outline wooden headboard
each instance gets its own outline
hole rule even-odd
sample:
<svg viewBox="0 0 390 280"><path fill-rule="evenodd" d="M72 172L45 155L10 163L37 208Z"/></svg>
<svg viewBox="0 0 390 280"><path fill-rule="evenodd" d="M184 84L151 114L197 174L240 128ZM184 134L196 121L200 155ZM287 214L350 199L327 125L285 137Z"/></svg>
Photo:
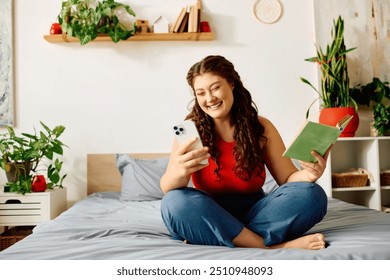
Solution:
<svg viewBox="0 0 390 280"><path fill-rule="evenodd" d="M115 154L87 154L87 195L95 192L116 191L121 192L121 176L117 168L116 163L116 159ZM146 159L151 159L165 157L170 155L167 153L137 153L135 154L130 154L128 155L135 158Z"/></svg>

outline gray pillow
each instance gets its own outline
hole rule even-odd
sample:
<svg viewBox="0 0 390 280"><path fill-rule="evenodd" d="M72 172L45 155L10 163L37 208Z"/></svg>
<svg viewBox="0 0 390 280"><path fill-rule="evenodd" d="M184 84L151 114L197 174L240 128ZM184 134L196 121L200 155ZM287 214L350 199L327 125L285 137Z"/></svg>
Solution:
<svg viewBox="0 0 390 280"><path fill-rule="evenodd" d="M126 154L116 154L116 163L119 171L122 176L121 200L128 201L149 201L162 199L163 195L164 195L160 188L160 180L166 169L169 158L167 157L155 159L135 159Z"/></svg>

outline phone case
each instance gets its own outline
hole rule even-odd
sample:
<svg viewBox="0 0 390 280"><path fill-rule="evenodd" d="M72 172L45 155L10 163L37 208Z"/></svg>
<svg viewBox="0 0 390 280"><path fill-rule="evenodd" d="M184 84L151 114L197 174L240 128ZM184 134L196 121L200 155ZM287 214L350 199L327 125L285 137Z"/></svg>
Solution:
<svg viewBox="0 0 390 280"><path fill-rule="evenodd" d="M199 149L203 147L200 136L198 132L195 124L190 120L186 120L180 124L173 127L173 130L177 141L181 144L187 141L188 139L196 137L197 141L192 145L190 147L191 150ZM207 164L208 162L209 161L205 160L200 163L204 164Z"/></svg>

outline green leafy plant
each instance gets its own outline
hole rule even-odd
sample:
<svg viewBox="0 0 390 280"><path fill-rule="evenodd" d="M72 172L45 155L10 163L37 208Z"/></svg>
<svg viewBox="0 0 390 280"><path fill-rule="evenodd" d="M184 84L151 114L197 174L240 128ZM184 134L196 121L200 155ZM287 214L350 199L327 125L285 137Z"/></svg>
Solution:
<svg viewBox="0 0 390 280"><path fill-rule="evenodd" d="M386 106L380 103L379 103L374 106L373 113L373 118L374 120L373 125L374 127L377 131L379 136L381 136L388 135L390 131L390 106Z"/></svg>
<svg viewBox="0 0 390 280"><path fill-rule="evenodd" d="M34 134L24 133L17 135L12 127L6 126L7 132L0 135L0 167L6 171L6 172L13 168L15 169L15 175L10 181L6 183L6 187L12 192L25 193L31 192L31 186L33 177L41 172L46 172L47 179L47 187L50 189L56 186L62 188L63 179L67 176L61 174L62 164L64 163L56 156L63 155L63 147L67 146L59 140L66 127L60 125L51 129L42 122L39 122L44 130L38 131L34 130Z"/></svg>
<svg viewBox="0 0 390 280"><path fill-rule="evenodd" d="M129 18L126 23L126 17L135 16L134 12L129 5L119 3L113 0L105 0L101 1L93 0L70 0L62 2L62 8L60 13L58 16L58 21L61 25L62 31L68 35L79 38L81 45L84 45L94 40L100 34L105 34L111 37L112 41L116 43L121 40L126 40L134 34L136 29L134 24L131 24Z"/></svg>
<svg viewBox="0 0 390 280"><path fill-rule="evenodd" d="M351 88L350 93L352 97L358 104L366 106L373 110L373 126L377 131L379 136L383 136L390 132L390 92L389 81L382 82L378 77L374 77L372 81L365 85L360 85L360 84L355 87Z"/></svg>
<svg viewBox="0 0 390 280"><path fill-rule="evenodd" d="M315 88L307 79L301 77L301 82L302 81L310 86L318 93L318 97L310 106L306 114L307 119L311 107L318 99L322 100L322 108L349 107L352 105L357 109L357 104L351 97L349 91L349 80L346 54L357 48L346 49L344 41L344 22L340 15L336 21L333 21L333 28L331 32L332 40L331 44L326 46L326 51L324 52L321 47L316 46L317 56L311 58L305 59L305 61L318 63L319 64L321 77L320 84L320 89Z"/></svg>

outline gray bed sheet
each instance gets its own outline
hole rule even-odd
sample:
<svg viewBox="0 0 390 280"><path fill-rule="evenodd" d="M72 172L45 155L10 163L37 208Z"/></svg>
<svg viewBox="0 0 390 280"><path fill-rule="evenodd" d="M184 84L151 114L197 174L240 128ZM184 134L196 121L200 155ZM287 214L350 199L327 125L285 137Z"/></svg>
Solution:
<svg viewBox="0 0 390 280"><path fill-rule="evenodd" d="M390 215L385 213L333 199L329 199L329 206L327 216L309 232L323 232L329 245L326 249L315 251L292 249L278 249L274 250L258 249L234 248L211 246L190 245L171 239L162 221L160 214L160 201L128 202L121 201L118 193L95 193L78 202L72 207L55 219L35 227L34 233L0 253L0 259L45 260L65 260L69 259L86 260L107 259L136 260L159 260L166 259L184 260L207 259L211 260L228 259L234 260L239 259L295 260L314 259L390 259Z"/></svg>

